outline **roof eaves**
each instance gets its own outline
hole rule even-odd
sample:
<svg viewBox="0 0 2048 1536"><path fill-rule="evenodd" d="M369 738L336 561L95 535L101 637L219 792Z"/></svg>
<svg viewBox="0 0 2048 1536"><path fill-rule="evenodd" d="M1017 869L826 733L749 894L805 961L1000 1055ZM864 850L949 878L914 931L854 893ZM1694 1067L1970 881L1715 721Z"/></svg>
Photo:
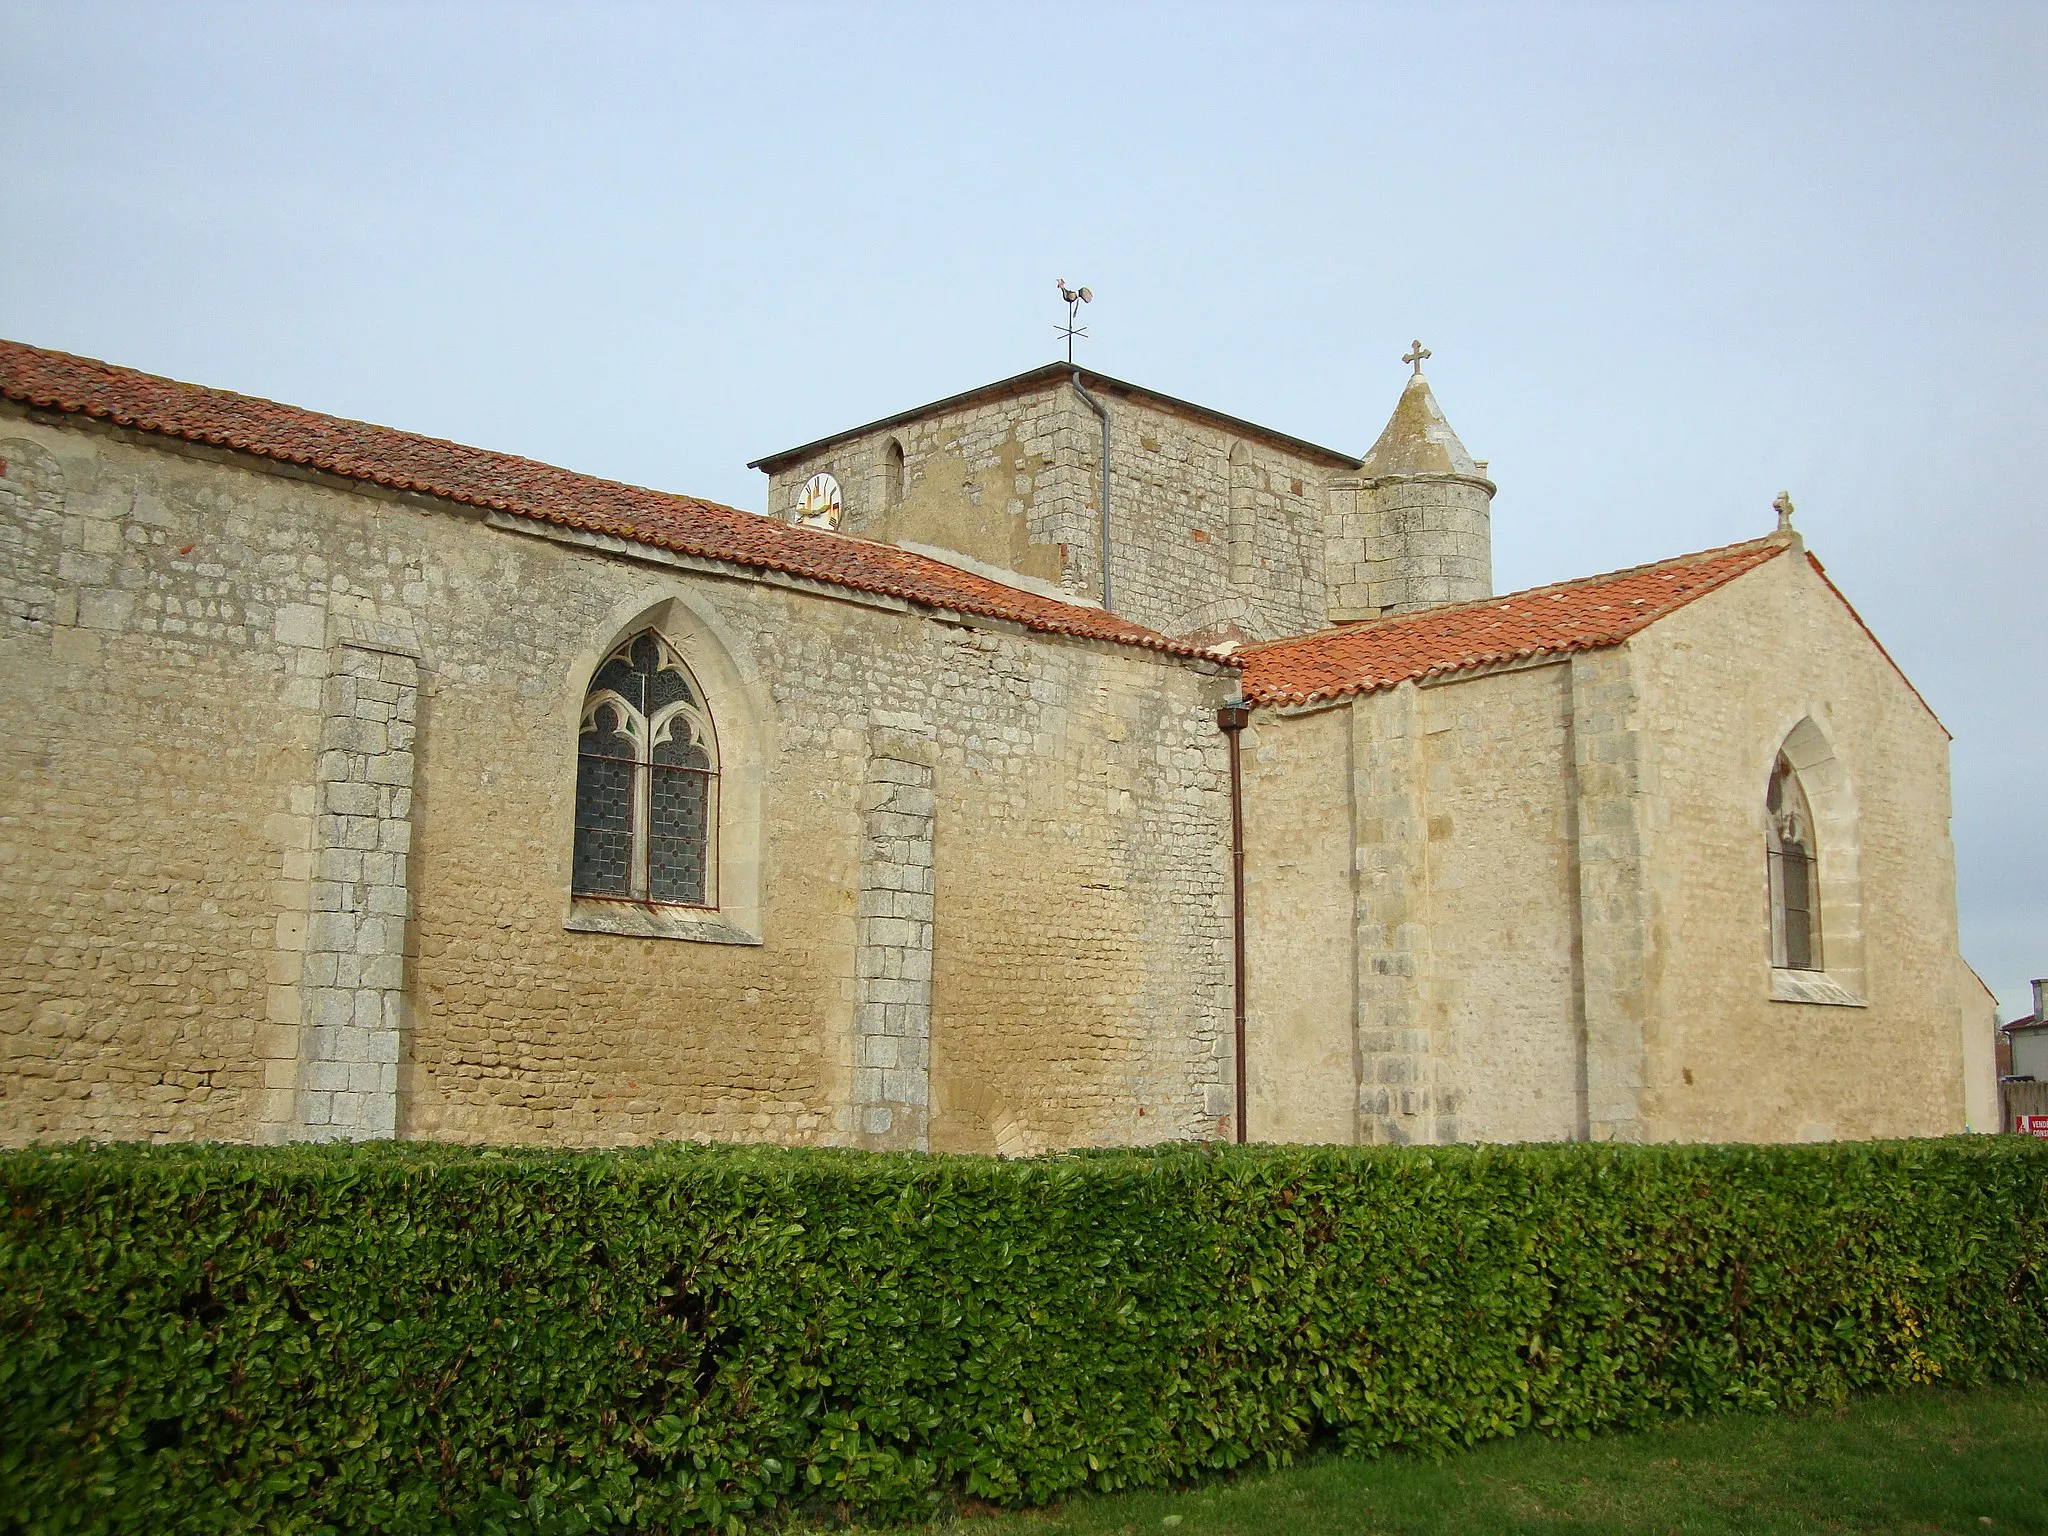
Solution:
<svg viewBox="0 0 2048 1536"><path fill-rule="evenodd" d="M931 617L943 619L965 615L1012 623L1027 631L1158 651L1168 655L1241 667L1234 657L1132 625L1133 633L1118 635L1097 633L1081 620L1063 620L998 601L979 602L952 596L942 602L900 590L898 585L841 574L826 576L804 569L800 563L762 555L738 556L698 542L651 533L623 534L569 514L507 502L484 502L422 491L428 495L594 535L612 537L694 559L714 561L731 568L769 571L786 577L897 600ZM862 545L874 542L837 534ZM1074 609L1077 614L1092 615L1098 610ZM1067 606L1045 600L1057 609ZM896 546L876 545L895 552Z"/></svg>
<svg viewBox="0 0 2048 1536"><path fill-rule="evenodd" d="M1319 704L1386 691L1407 682L1452 682L1474 674L1489 674L1525 663L1551 663L1578 651L1605 648L1624 642L1639 630L1623 634L1579 638L1556 645L1519 648L1511 652L1495 651L1382 676L1305 691L1276 689L1257 690L1252 697L1252 703L1269 703L1292 707Z"/></svg>
<svg viewBox="0 0 2048 1536"><path fill-rule="evenodd" d="M675 553L901 599L931 613L949 610L1009 621L1030 630L1139 648L1212 663L1235 664L1211 648L1175 640L1131 623L1123 632L1106 631L1101 620L1115 617L1079 608L1067 620L1057 599L1036 599L1014 603L953 592L941 598L907 589L913 585L839 570L822 572L763 550L734 550L669 531L589 517L515 496L492 495L414 475L381 470L357 449L293 451L227 427L183 426L151 407L124 409L119 401L83 397L10 379L0 380L0 396L26 408L101 421L122 429L207 446L253 459L289 465L398 492L606 536ZM308 410L19 343L5 343L7 347L91 371L112 380L144 380L220 404L284 411L333 425L364 429L410 443L431 445L485 467L521 466L568 478L594 490L622 490L655 498L664 506L684 507L751 522L757 516L694 497L632 486L506 454ZM892 546L876 545L894 558L960 575L942 563ZM858 545L871 542L831 533Z"/></svg>
<svg viewBox="0 0 2048 1536"><path fill-rule="evenodd" d="M1746 574L1793 547L1792 540L1774 535L1532 589L1355 623L1244 647L1236 654L1247 657L1334 642L1353 635L1396 629L1415 620L1488 609L1615 584L1646 573L1702 563L1742 552L1755 552L1760 558L1653 610L1635 613L1609 631L1576 634L1545 645L1481 651L1383 676L1369 676L1307 691L1255 686L1246 692L1253 703L1302 706L1383 691L1409 681L1453 677L1509 662L1541 656L1557 657L1622 644L1657 622Z"/></svg>
<svg viewBox="0 0 2048 1536"><path fill-rule="evenodd" d="M1297 645L1307 642L1404 624L1421 616L1436 617L1486 608L1496 608L1515 601L1542 598L1612 583L1649 572L1703 562L1772 544L1777 547L1763 559L1768 559L1790 547L1789 541L1769 537L1738 542L1634 566L1452 604L1435 605L1408 613L1337 624L1305 635L1284 637L1243 646L1245 654ZM1749 567L1714 584L1686 594L1679 602L1652 615L1650 621L1661 618L1755 567Z"/></svg>

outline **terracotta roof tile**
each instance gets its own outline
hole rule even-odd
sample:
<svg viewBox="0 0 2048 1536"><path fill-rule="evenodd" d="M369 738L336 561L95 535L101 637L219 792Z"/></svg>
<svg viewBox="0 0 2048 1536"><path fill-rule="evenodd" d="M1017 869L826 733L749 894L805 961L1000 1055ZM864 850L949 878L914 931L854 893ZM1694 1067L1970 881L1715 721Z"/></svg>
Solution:
<svg viewBox="0 0 2048 1536"><path fill-rule="evenodd" d="M525 459L164 378L16 342L0 341L0 396L38 409L87 416L128 428L214 446L395 489L614 536L664 549L895 597L933 608L1008 620L1034 630L1114 642L1187 656L1212 657L1208 648L1173 640L1109 614L1013 588L893 546L779 522L700 499L627 485Z"/></svg>
<svg viewBox="0 0 2048 1536"><path fill-rule="evenodd" d="M1790 541L1772 537L1636 568L1489 599L1358 623L1241 649L1245 697L1260 705L1301 705L1384 689L1405 681L1482 666L1618 644L1660 618L1784 552Z"/></svg>

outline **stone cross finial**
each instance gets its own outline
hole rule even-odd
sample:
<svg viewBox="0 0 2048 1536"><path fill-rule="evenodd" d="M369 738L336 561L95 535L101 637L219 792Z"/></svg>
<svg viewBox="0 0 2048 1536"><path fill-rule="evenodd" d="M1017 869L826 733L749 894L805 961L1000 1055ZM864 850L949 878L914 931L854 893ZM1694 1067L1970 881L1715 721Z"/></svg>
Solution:
<svg viewBox="0 0 2048 1536"><path fill-rule="evenodd" d="M1778 532L1792 532L1792 517L1794 510L1794 505L1788 492L1781 491L1774 500L1772 505L1778 516Z"/></svg>
<svg viewBox="0 0 2048 1536"><path fill-rule="evenodd" d="M1401 358L1402 362L1412 364L1414 375L1420 376L1422 361L1433 355L1429 349L1424 348L1420 340L1416 339L1412 343L1412 350Z"/></svg>

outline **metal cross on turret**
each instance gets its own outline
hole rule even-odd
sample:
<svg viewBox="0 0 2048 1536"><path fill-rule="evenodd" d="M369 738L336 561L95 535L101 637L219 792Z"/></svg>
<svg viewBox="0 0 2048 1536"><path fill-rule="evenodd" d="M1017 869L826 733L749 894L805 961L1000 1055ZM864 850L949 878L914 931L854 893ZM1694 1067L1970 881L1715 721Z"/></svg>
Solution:
<svg viewBox="0 0 2048 1536"><path fill-rule="evenodd" d="M1420 376L1422 361L1433 355L1429 349L1424 348L1419 339L1412 341L1412 350L1401 358L1402 362L1412 364L1414 375Z"/></svg>

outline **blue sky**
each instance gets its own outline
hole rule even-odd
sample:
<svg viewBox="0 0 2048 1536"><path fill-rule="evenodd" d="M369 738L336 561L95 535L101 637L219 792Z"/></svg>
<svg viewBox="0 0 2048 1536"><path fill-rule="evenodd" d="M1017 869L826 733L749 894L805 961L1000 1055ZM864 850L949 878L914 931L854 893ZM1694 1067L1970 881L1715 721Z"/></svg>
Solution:
<svg viewBox="0 0 2048 1536"><path fill-rule="evenodd" d="M1507 590L1756 535L1787 488L1811 545L1952 730L1964 950L2014 1014L2048 961L2047 514L2036 457L2048 419L2048 6L974 6L934 6L0 5L0 334L759 509L753 457L1050 359L1057 275L1092 285L1090 366L1330 445L1363 450L1393 405L1410 336L1427 340L1435 389L1468 446L1493 464L1497 585Z"/></svg>

